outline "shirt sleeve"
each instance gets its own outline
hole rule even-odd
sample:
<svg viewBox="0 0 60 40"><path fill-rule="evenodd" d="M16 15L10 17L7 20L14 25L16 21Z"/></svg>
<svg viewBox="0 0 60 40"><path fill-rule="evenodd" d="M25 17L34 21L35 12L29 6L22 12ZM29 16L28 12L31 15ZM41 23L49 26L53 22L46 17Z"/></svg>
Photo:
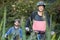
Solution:
<svg viewBox="0 0 60 40"><path fill-rule="evenodd" d="M34 18L36 13L35 12L31 12L33 13L30 15L31 16L27 18L26 23L26 27L29 27L30 25L30 20L31 22Z"/></svg>
<svg viewBox="0 0 60 40"><path fill-rule="evenodd" d="M5 36L7 36L12 32L12 28L11 28L6 32Z"/></svg>
<svg viewBox="0 0 60 40"><path fill-rule="evenodd" d="M20 38L22 38L23 34L22 33L22 29L20 29Z"/></svg>
<svg viewBox="0 0 60 40"><path fill-rule="evenodd" d="M47 12L46 17L47 15L47 21L49 28L50 26L50 15L48 13L50 12Z"/></svg>

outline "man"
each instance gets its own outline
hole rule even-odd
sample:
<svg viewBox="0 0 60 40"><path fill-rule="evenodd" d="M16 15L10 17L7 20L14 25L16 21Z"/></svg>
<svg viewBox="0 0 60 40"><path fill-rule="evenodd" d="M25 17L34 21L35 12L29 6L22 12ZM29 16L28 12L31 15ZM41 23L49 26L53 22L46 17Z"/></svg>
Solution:
<svg viewBox="0 0 60 40"><path fill-rule="evenodd" d="M29 31L30 29L29 30L30 21L34 21L33 22L32 28L34 32L35 31L37 34L38 32L37 39L39 40L43 38L46 31L46 25L47 23L49 27L50 25L50 18L47 11L45 11L45 3L42 1L41 1L37 3L37 8L38 10L32 13L30 17L27 19L26 26L26 30Z"/></svg>
<svg viewBox="0 0 60 40"><path fill-rule="evenodd" d="M6 37L11 34L12 36L11 35L11 40L22 40L22 29L20 27L20 20L18 19L17 18L14 22L14 26L9 29L5 35L5 37Z"/></svg>

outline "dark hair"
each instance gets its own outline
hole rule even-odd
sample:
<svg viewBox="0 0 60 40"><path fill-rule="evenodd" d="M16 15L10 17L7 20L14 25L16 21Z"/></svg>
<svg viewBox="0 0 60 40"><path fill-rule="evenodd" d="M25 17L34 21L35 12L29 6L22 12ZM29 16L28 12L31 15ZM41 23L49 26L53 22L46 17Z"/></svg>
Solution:
<svg viewBox="0 0 60 40"><path fill-rule="evenodd" d="M15 18L14 23L17 21L20 23L20 19L16 19Z"/></svg>

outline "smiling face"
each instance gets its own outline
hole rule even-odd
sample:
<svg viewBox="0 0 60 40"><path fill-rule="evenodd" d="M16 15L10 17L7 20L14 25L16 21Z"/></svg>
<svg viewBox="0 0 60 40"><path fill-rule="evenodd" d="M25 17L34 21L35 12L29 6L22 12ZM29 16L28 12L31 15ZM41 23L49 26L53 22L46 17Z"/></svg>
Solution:
<svg viewBox="0 0 60 40"><path fill-rule="evenodd" d="M40 12L44 11L44 6L39 6L38 9Z"/></svg>

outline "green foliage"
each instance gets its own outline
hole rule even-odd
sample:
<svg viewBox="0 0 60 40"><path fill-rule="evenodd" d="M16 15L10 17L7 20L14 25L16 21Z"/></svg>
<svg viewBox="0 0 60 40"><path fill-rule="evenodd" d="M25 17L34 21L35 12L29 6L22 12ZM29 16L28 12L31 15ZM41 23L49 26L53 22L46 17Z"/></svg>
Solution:
<svg viewBox="0 0 60 40"><path fill-rule="evenodd" d="M3 21L3 25L2 28L3 26L2 34L2 38L0 39L5 40L3 36L5 35L5 30L6 24L5 26L6 22L6 6L4 9Z"/></svg>
<svg viewBox="0 0 60 40"><path fill-rule="evenodd" d="M26 20L28 18L28 16L30 16L33 10L35 10L36 9L36 4L39 0L4 0L2 1L2 0L0 0L0 20L1 22L0 22L0 31L3 31L1 32L4 35L5 34L5 27L6 27L6 31L9 27L13 25L13 22L17 18L21 19L22 16L24 16ZM60 13L59 9L60 10L60 0L56 0L54 3L48 3L48 0L45 1L48 5L46 5L46 10L50 13L50 15L54 15L52 17L53 22L56 23L56 15L57 15L57 13ZM26 24L22 23L23 26ZM49 33L48 33L48 36L50 36ZM6 5L6 9L4 9ZM49 32L49 29L48 29L48 32ZM24 37L25 37L25 34L24 34ZM23 27L23 29L25 28ZM57 34L59 36L59 34ZM7 12L6 11L7 10ZM6 13L8 13L6 14ZM3 16L3 15L5 15ZM25 33L25 31L24 32ZM57 17L58 18L58 17ZM54 26L54 25L53 26ZM60 37L59 38L60 38ZM57 38L56 39L57 39Z"/></svg>
<svg viewBox="0 0 60 40"><path fill-rule="evenodd" d="M23 15L21 18L21 24L23 32L23 40L26 40L26 36L25 27L25 19Z"/></svg>

